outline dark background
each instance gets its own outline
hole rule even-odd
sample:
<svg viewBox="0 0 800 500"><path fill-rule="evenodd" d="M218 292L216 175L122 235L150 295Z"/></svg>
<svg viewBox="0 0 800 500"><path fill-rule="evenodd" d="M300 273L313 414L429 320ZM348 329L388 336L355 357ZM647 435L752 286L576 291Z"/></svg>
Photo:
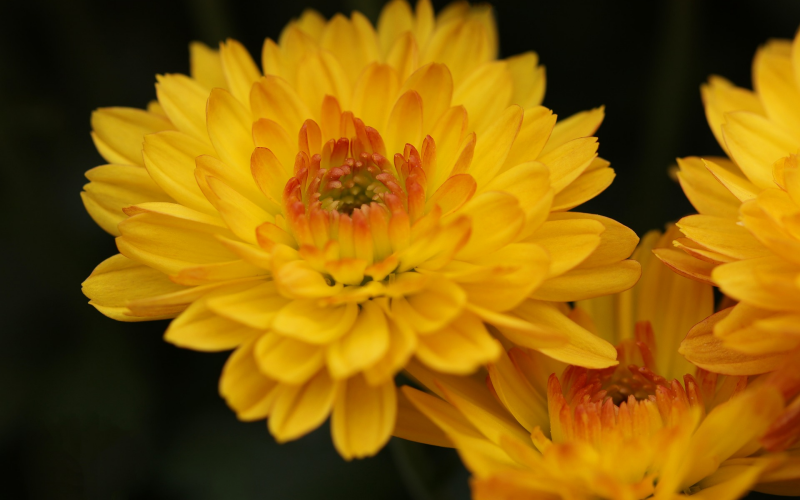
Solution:
<svg viewBox="0 0 800 500"><path fill-rule="evenodd" d="M89 137L89 114L97 106L144 106L154 95L155 73L188 72L188 41L199 40L211 44L232 35L258 55L265 36L276 37L284 23L301 12L305 2L246 2L211 0L109 2L96 0L6 1L0 15L0 208L2 289L0 339L0 499L303 499L308 498L467 499L466 475L453 452L393 441L377 458L347 464L334 453L326 427L294 443L278 447L260 423L239 423L217 394L217 379L227 354L199 354L178 349L160 339L166 323L124 324L107 319L86 304L79 285L98 263L115 252L114 241L89 219L79 198L85 170L103 163ZM710 73L723 74L737 84L750 87L750 63L756 47L771 37L792 38L800 22L800 1L702 0L616 1L496 3L502 55L536 49L547 68L548 89L544 103L563 117L605 103L608 117L599 132L602 154L619 173L614 185L582 210L611 216L642 234L692 210L666 172L676 156L721 153L704 119L698 88ZM382 0L307 1L325 15L359 9L375 21Z"/></svg>

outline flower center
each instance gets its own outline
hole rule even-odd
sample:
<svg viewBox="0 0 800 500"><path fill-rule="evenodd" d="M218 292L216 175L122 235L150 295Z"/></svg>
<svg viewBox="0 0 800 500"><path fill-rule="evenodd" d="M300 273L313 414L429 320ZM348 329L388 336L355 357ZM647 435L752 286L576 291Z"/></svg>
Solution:
<svg viewBox="0 0 800 500"><path fill-rule="evenodd" d="M585 440L600 445L608 439L629 439L634 437L651 435L664 427L676 425L688 409L695 406L705 409L703 390L712 390L706 397L713 396L713 388L716 382L700 371L702 387L692 375L685 375L682 383L677 380L670 381L654 372L655 366L653 355L655 348L652 330L649 323L636 324L636 338L621 342L617 348L620 365L600 370L593 370L570 365L559 378L553 373L548 380L548 403L553 441Z"/></svg>

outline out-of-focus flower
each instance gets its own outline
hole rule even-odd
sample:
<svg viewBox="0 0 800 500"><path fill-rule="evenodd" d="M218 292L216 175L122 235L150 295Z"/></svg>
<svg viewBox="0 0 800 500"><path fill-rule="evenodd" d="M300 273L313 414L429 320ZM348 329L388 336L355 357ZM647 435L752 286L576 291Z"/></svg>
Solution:
<svg viewBox="0 0 800 500"><path fill-rule="evenodd" d="M759 441L784 408L785 400L800 390L800 380L792 366L748 383L748 377L718 375L694 367L675 352L678 344L693 323L711 313L713 305L712 287L680 277L649 255L653 245L667 246L677 233L674 229L661 238L655 233L647 234L635 256L643 262L643 278L633 290L613 297L581 302L569 313L573 320L618 343L620 365L603 370L558 366L538 353L515 346L489 366L485 385L477 377L457 378L434 374L417 364L408 369L434 395L406 387L397 434L408 439L455 447L473 475L472 488L474 499L552 498L557 499L614 499L675 498L690 495L723 500L739 498L752 488L773 493L796 494L800 491L800 459L793 450L789 455L766 453ZM430 420L445 433L437 433Z"/></svg>
<svg viewBox="0 0 800 500"><path fill-rule="evenodd" d="M800 39L798 35L793 43L787 40L772 40L758 50L753 65L754 92L737 87L721 77L712 77L702 90L706 113L711 129L730 159L689 157L679 160L679 180L687 196L699 213L682 219L678 224L684 236L675 240L676 249L660 249L657 254L665 263L683 275L715 285L739 304L713 316L707 325L728 349L727 353L741 352L736 358L711 356L711 350L695 351L700 344L687 344L682 351L690 360L711 370L732 374L755 374L774 369L790 350L800 345L800 171L796 154L800 145Z"/></svg>
<svg viewBox="0 0 800 500"><path fill-rule="evenodd" d="M120 254L101 263L83 285L92 305L108 316L126 322L174 317L165 338L181 347L209 351L235 349L219 381L222 395L243 421L269 418L269 430L280 442L299 438L332 416L333 442L345 459L375 454L390 437L396 418L396 391L393 378L412 357L436 372L467 375L501 354L486 323L522 344L567 362L601 369L616 364L614 347L577 326L563 329L564 319L550 301L579 300L630 288L639 276L639 263L626 260L638 241L634 233L614 221L594 215L564 212L603 191L615 174L597 155L597 138L591 137L602 119L602 109L582 113L557 124L551 111L539 106L545 81L533 53L498 61L494 22L489 8L454 4L434 19L428 2L420 1L413 16L407 4L393 1L385 9L376 31L359 13L326 21L312 11L287 26L277 43L267 40L263 55L264 77L243 47L231 40L218 51L192 45L192 76L159 76L158 101L147 111L119 108L102 109L92 116L97 149L111 164L92 169L83 196L89 213L116 238Z"/></svg>

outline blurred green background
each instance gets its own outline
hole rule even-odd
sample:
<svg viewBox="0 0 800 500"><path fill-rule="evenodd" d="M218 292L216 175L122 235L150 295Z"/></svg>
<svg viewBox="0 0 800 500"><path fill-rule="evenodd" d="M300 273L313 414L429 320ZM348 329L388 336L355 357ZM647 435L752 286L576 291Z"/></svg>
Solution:
<svg viewBox="0 0 800 500"><path fill-rule="evenodd" d="M0 499L317 499L468 499L467 476L453 452L394 441L376 458L346 464L334 453L326 427L294 443L278 447L261 423L239 423L217 394L216 383L227 354L200 354L180 350L160 340L166 323L125 324L106 319L87 304L79 285L97 263L116 252L113 240L86 215L79 197L85 170L103 163L89 137L89 112L100 106L144 106L154 95L154 75L167 72L188 72L188 42L195 39L211 44L231 35L257 54L265 37L277 37L282 26L308 4L326 15L358 9L375 20L382 0L267 2L206 0L111 2L95 0L5 2L0 20L0 121L3 297L0 342ZM800 22L800 2L793 0L618 0L614 1L495 3L503 56L535 49L548 69L546 104L563 117L605 103L608 117L599 132L602 156L610 160L619 175L610 189L581 209L614 217L642 234L692 210L666 172L676 156L721 153L705 123L698 87L711 72L724 75L739 85L750 86L750 64L756 47L770 37L792 38Z"/></svg>

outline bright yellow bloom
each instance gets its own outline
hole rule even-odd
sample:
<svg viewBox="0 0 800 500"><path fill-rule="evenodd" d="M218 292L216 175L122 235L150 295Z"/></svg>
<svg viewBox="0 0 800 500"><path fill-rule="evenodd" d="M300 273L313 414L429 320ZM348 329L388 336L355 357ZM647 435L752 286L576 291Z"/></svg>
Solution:
<svg viewBox="0 0 800 500"><path fill-rule="evenodd" d="M795 373L775 373L749 385L747 377L723 376L697 369L678 355L675 348L692 324L712 312L713 304L712 287L680 277L649 255L653 245L668 245L677 231L660 238L655 232L647 235L636 255L643 262L643 278L633 290L616 296L581 302L569 313L572 319L618 342L620 365L603 370L559 366L535 352L515 346L488 367L487 380L436 375L418 365L411 365L408 371L435 394L404 387L402 392L422 413L444 431L443 435L410 406L403 403L397 435L417 441L455 447L473 476L472 489L475 500L546 498L551 499L670 499L690 495L719 500L739 498L750 489L783 494L800 494L800 448L785 454L766 453L758 441L784 407L784 399L800 390L800 377Z"/></svg>
<svg viewBox="0 0 800 500"><path fill-rule="evenodd" d="M713 133L730 158L686 158L679 161L679 178L684 191L699 213L682 219L678 224L685 237L675 240L676 249L661 249L659 257L682 274L718 286L728 296L740 302L732 309L722 311L710 319L714 334L726 346L743 354L736 359L697 353L688 344L682 351L688 358L711 370L732 374L757 374L773 369L780 364L786 352L800 345L800 172L795 154L800 147L800 34L794 41L772 40L758 50L753 67L754 92L736 87L720 77L713 77L702 89L707 118Z"/></svg>
<svg viewBox="0 0 800 500"><path fill-rule="evenodd" d="M565 361L601 369L616 363L614 347L578 327L561 331L557 309L545 302L583 299L630 288L639 276L639 263L626 260L638 240L628 228L600 216L564 212L603 191L615 174L597 154L597 139L591 136L602 121L602 109L582 113L557 124L552 111L538 105L544 89L543 73L533 52L496 62L497 38L490 9L455 3L434 20L428 1L420 1L413 16L407 4L393 1L384 9L377 31L359 13L326 21L312 11L287 26L277 44L267 39L263 54L264 77L246 51L233 40L221 45L219 53L192 45L192 76L158 76L158 101L149 112L124 108L102 109L92 116L97 149L111 164L89 171L83 200L94 219L117 238L119 254L102 263L83 285L92 305L111 318L127 321L173 318L165 338L178 346L207 351L235 349L222 374L220 392L242 420L268 419L269 430L280 442L299 438L332 416L333 442L345 459L376 454L394 428L397 399L393 377L413 357L434 371L467 375L500 355L487 323L523 344Z"/></svg>

